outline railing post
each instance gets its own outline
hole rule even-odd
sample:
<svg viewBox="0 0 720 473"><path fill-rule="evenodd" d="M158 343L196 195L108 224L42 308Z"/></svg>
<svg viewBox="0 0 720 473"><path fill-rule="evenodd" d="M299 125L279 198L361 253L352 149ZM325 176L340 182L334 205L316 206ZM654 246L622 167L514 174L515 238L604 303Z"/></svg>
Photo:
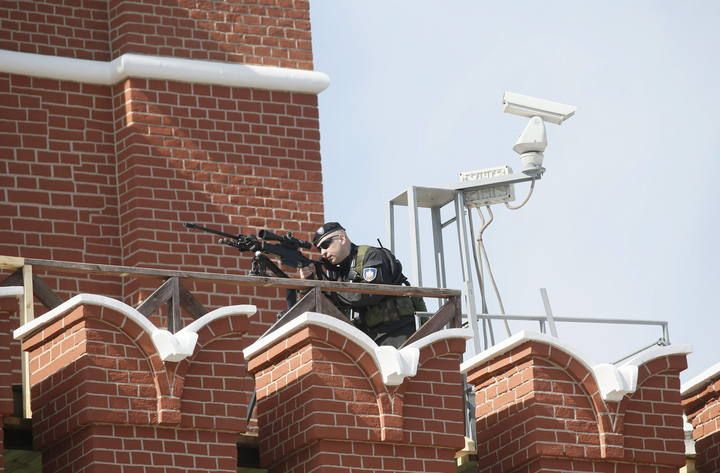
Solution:
<svg viewBox="0 0 720 473"><path fill-rule="evenodd" d="M552 310L546 288L540 288L540 291L543 302L549 328L550 332L553 337L558 337L557 329L556 328Z"/></svg>
<svg viewBox="0 0 720 473"><path fill-rule="evenodd" d="M665 345L670 345L669 328L668 323L666 322L662 324L662 335Z"/></svg>
<svg viewBox="0 0 720 473"><path fill-rule="evenodd" d="M23 325L34 319L34 305L33 288L32 265L23 265L22 269L24 293L22 303L20 307L20 324ZM23 418L32 418L30 384L30 376L29 353L22 350L21 357L22 383L23 391Z"/></svg>

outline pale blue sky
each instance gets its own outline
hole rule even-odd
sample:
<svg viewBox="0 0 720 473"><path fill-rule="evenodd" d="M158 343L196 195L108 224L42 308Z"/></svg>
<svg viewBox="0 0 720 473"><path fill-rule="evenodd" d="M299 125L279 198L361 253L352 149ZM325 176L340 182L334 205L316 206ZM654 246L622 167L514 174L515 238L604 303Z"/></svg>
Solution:
<svg viewBox="0 0 720 473"><path fill-rule="evenodd" d="M720 314L714 294L720 291L718 240L720 157L720 32L720 3L713 1L676 2L664 1L587 3L566 1L538 2L311 0L315 68L330 75L331 87L319 96L326 218L343 222L355 241L371 243L385 236L384 203L410 185L438 186L455 182L460 171L503 165L521 167L512 147L527 120L501 113L501 97L506 90L576 105L577 115L560 127L548 124L549 145L544 157L547 171L527 206L515 213L496 206L496 220L486 233L486 243L508 313L543 313L538 287L547 287L555 315L669 320L672 343L691 343L694 349L684 380L720 360ZM560 336L596 362L612 361L660 337L659 330L560 325ZM434 286L434 271L429 264L423 268L424 285ZM453 228L446 230L447 252L456 251ZM398 254L409 267L408 247L399 244ZM450 287L460 287L460 275L449 276ZM406 219L399 214L400 235L407 231ZM423 243L427 249L431 241L428 225ZM518 185L516 192L522 199L527 189Z"/></svg>

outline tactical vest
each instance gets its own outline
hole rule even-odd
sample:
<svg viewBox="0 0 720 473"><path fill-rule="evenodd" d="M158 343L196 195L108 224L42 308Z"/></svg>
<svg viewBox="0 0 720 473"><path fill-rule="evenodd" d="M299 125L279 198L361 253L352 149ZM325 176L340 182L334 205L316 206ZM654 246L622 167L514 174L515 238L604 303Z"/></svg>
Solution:
<svg viewBox="0 0 720 473"><path fill-rule="evenodd" d="M383 323L394 321L406 316L413 316L417 310L423 312L427 310L424 302L421 297L400 296L396 297L389 296L382 299L379 303L368 306L359 311L361 316L361 322L368 327L373 327ZM407 279L402 273L402 265L394 256L390 251L384 248L380 248L392 262L396 273L391 275L392 279L391 283L396 285L407 284ZM357 275L362 275L363 271L363 265L367 251L372 247L365 245L359 245L353 266L351 269Z"/></svg>

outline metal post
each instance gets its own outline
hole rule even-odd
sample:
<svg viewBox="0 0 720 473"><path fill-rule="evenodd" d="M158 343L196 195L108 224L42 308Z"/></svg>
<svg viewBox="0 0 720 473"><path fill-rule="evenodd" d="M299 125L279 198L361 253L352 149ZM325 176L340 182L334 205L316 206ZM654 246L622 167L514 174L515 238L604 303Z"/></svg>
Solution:
<svg viewBox="0 0 720 473"><path fill-rule="evenodd" d="M542 297L546 315L551 335L557 339L558 335L554 319L547 292L546 288L540 288L541 297Z"/></svg>
<svg viewBox="0 0 720 473"><path fill-rule="evenodd" d="M422 286L421 260L420 255L419 230L417 199L416 191L414 186L410 186L407 191L407 195L409 216L410 244L411 259L413 264L412 283L418 286Z"/></svg>
<svg viewBox="0 0 720 473"><path fill-rule="evenodd" d="M389 201L386 207L386 232L388 239L389 248L391 252L395 253L395 233L394 222L395 218L394 211L394 206L393 202Z"/></svg>
<svg viewBox="0 0 720 473"><path fill-rule="evenodd" d="M442 232L441 211L440 207L432 207L431 212L433 236L435 263L437 286L443 288L447 287L446 279L445 266L444 249Z"/></svg>
<svg viewBox="0 0 720 473"><path fill-rule="evenodd" d="M464 289L467 305L469 326L473 333L473 342L474 354L478 354L482 350L478 325L471 268L472 262L468 238L468 234L467 221L465 216L464 197L462 192L457 192L455 200L455 205L458 235L461 252L460 254L461 258L464 283ZM487 340L484 345L487 347Z"/></svg>

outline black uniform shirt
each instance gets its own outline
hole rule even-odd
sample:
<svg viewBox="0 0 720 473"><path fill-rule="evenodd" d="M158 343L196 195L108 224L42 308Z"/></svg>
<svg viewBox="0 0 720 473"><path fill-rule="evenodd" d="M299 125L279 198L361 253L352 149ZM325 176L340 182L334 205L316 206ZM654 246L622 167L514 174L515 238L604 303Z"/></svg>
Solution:
<svg viewBox="0 0 720 473"><path fill-rule="evenodd" d="M400 284L402 269L396 259L391 257L389 251L374 247L367 247L361 266L357 264L358 246L352 243L349 256L339 264L330 269L326 273L327 279L336 281L351 282L365 282L375 284ZM386 297L385 295L352 293L337 293L337 301L344 306L357 309L378 303ZM360 275L355 271L355 267L360 267Z"/></svg>

